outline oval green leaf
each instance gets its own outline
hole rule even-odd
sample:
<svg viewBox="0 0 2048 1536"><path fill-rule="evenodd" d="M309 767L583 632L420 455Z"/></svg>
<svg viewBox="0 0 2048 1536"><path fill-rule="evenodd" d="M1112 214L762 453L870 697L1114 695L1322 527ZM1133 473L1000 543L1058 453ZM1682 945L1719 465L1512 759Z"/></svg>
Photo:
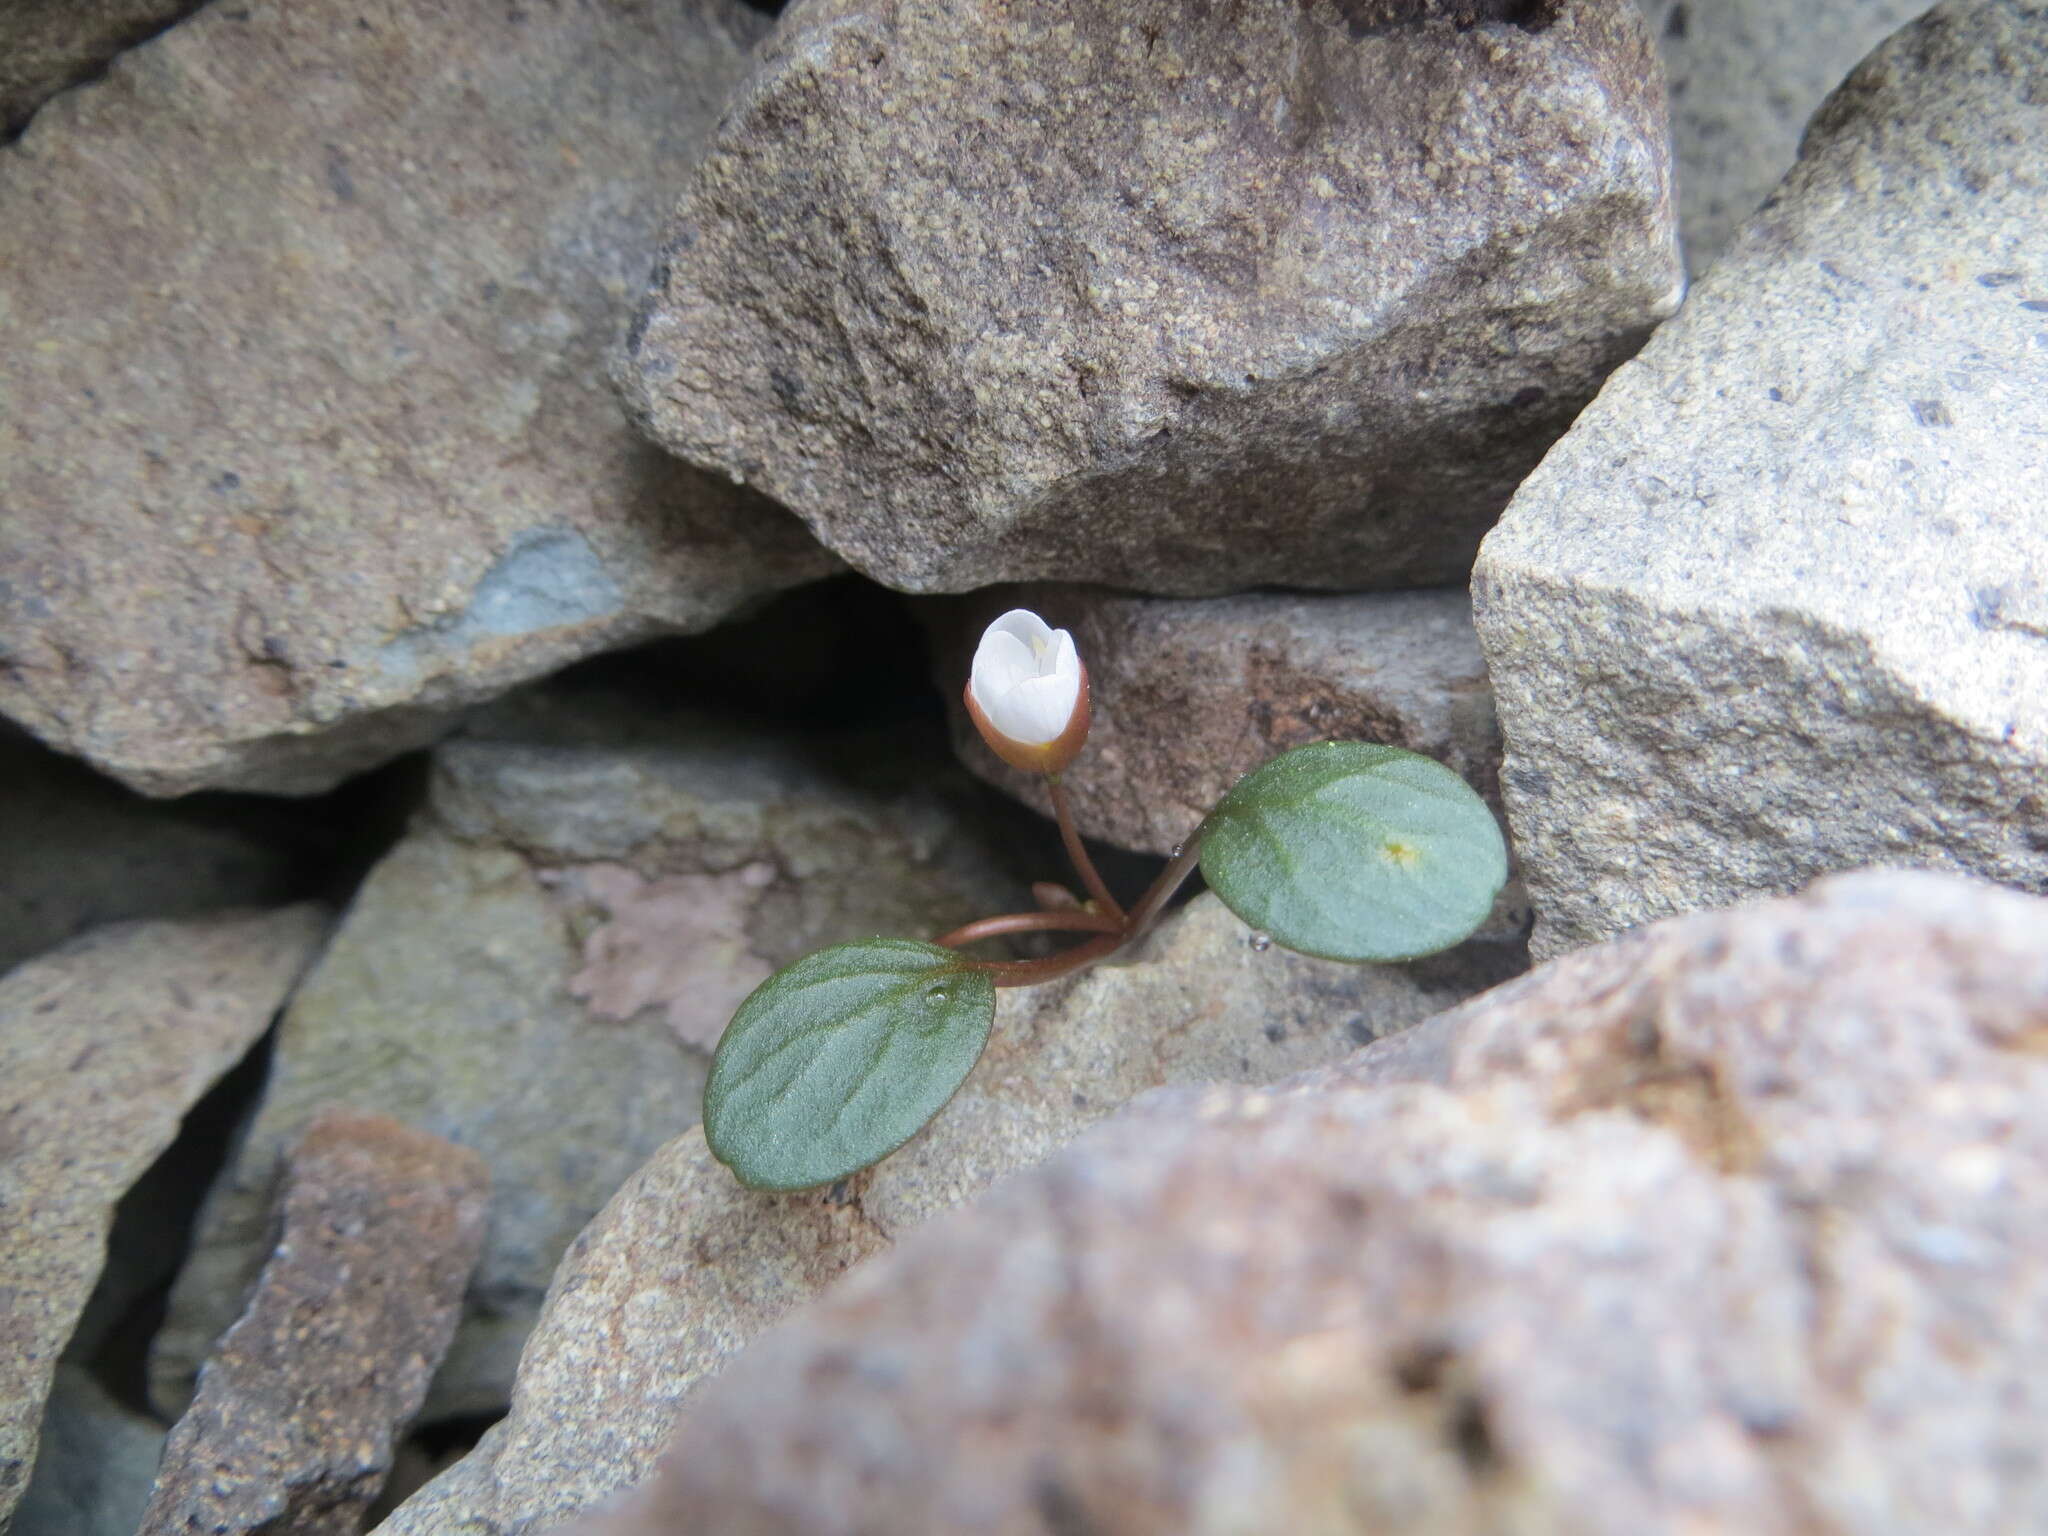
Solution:
<svg viewBox="0 0 2048 1536"><path fill-rule="evenodd" d="M1239 780L1204 823L1199 864L1209 885L1240 919L1286 947L1315 956L1350 961L1401 961L1437 952L1467 938L1487 916L1507 874L1506 848L1497 824L1486 804L1457 774L1431 759L1395 748L1358 742L1325 742L1289 751Z"/></svg>
<svg viewBox="0 0 2048 1536"><path fill-rule="evenodd" d="M897 1149L945 1105L980 1056L994 1018L995 988L987 973L969 968L950 950L918 941L878 938L835 945L807 956L767 979L742 1003L720 1041L705 1091L703 1123L710 1150L746 1185L762 1190L794 1190L825 1184L868 1166Z"/></svg>

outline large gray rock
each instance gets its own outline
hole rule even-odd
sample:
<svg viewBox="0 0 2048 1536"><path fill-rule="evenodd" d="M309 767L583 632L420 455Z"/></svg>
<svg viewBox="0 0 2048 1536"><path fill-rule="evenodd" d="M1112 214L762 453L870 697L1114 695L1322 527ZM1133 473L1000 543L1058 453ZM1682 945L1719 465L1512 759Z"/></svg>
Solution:
<svg viewBox="0 0 2048 1536"><path fill-rule="evenodd" d="M1271 583L1320 588L1456 583L1513 487L1619 360L1676 304L1681 289L1659 72L1635 0L1333 0L1235 9L1159 0L1078 9L1060 0L914 5L901 0L803 0L788 11L691 178L617 374L631 408L659 443L779 497L860 570L907 591L958 591L1006 579L1056 578L1196 595Z"/></svg>
<svg viewBox="0 0 2048 1536"><path fill-rule="evenodd" d="M1291 747L1326 739L1362 739L1403 747L1441 760L1497 803L1500 742L1484 665L1463 589L1351 595L1263 594L1204 600L1150 599L1081 586L1026 585L920 607L933 636L937 681L948 703L956 750L974 773L1052 815L1044 777L1011 768L986 747L967 716L961 693L985 624L1009 608L1025 606L1073 634L1090 683L1092 727L1083 752L1062 775L1081 832L1139 851L1170 855L1240 776Z"/></svg>
<svg viewBox="0 0 2048 1536"><path fill-rule="evenodd" d="M409 835L376 867L280 1026L272 1077L248 1137L208 1204L154 1351L153 1392L166 1412L181 1406L212 1341L232 1319L271 1246L270 1215L280 1156L328 1104L390 1115L481 1153L492 1174L490 1232L462 1324L424 1411L428 1419L503 1410L520 1350L562 1251L649 1154L697 1122L710 1048L738 1002L776 967L824 944L877 932L930 936L972 918L1029 904L973 820L974 788L946 758L943 743L827 742L748 731L650 707L645 698L554 689L511 701L437 752L429 806Z"/></svg>
<svg viewBox="0 0 2048 1536"><path fill-rule="evenodd" d="M211 7L116 61L108 78L51 102L0 160L0 494L8 535L0 544L0 712L150 794L214 785L309 793L440 733L450 710L593 651L668 631L705 628L755 596L832 568L792 518L650 450L621 418L600 366L645 275L673 164L694 152L762 23L732 0L465 7L406 0L255 0Z"/></svg>
<svg viewBox="0 0 2048 1536"><path fill-rule="evenodd" d="M1549 966L1285 1092L1216 1088L1154 1095L1059 1158L907 1240L752 1348L693 1404L657 1487L586 1536L1111 1531L1426 1536L1449 1532L1997 1535L2047 1524L2048 1154L2048 904L1944 875L1895 874L1836 879L1801 899L1688 918Z"/></svg>
<svg viewBox="0 0 2048 1536"><path fill-rule="evenodd" d="M241 1315L207 1357L193 1405L171 1430L139 1536L271 1536L355 1536L391 1469L396 1441L417 1414L460 1315L465 1288L482 1247L489 1177L478 1154L385 1117L333 1110L319 1115L289 1155L275 1226L278 1239Z"/></svg>
<svg viewBox="0 0 2048 1536"><path fill-rule="evenodd" d="M104 65L118 53L198 7L204 0L0 0L0 140L18 130L47 98Z"/></svg>
<svg viewBox="0 0 2048 1536"><path fill-rule="evenodd" d="M775 1197L742 1190L693 1131L659 1151L580 1238L559 1272L523 1362L511 1413L470 1456L408 1502L382 1529L389 1536L521 1536L647 1475L685 1399L758 1332L927 1218L967 1201L1003 1174L1039 1160L1135 1094L1167 1082L1262 1082L1341 1055L1360 1042L1406 1026L1518 967L1510 947L1475 944L1434 963L1351 967L1263 947L1210 895L1166 921L1137 956L1042 990L1003 992L989 1049L956 1097L918 1138L876 1167L825 1192Z"/></svg>
<svg viewBox="0 0 2048 1536"><path fill-rule="evenodd" d="M1794 163L1802 131L1814 110L1868 52L1898 28L1927 10L1932 0L1663 0L1652 7L1669 88L1681 238L1687 265L1696 273L1704 270Z"/></svg>
<svg viewBox="0 0 2048 1536"><path fill-rule="evenodd" d="M0 1211L5 1213L5 1241L0 1243L0 1531L4 1528L31 1474L51 1374L101 1271L116 1202L172 1141L188 1108L262 1036L327 925L319 908L302 906L267 914L234 913L180 922L147 922L105 926L0 977Z"/></svg>
<svg viewBox="0 0 2048 1536"><path fill-rule="evenodd" d="M2048 25L2033 0L1951 0L1877 52L1814 121L1805 158L1639 359L1624 367L1518 494L1474 570L1476 614L1506 741L1504 796L1538 916L1536 951L1543 956L1664 914L1793 889L1822 871L1898 861L1969 870L2018 886L2048 888L2048 473L2048 260L2039 232L2048 225Z"/></svg>

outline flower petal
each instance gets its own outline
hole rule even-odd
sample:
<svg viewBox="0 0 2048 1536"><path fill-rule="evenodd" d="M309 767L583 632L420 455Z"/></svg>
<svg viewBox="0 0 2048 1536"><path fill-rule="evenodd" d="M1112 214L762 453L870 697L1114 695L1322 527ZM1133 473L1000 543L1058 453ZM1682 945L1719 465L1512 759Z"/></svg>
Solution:
<svg viewBox="0 0 2048 1536"><path fill-rule="evenodd" d="M1015 740L1034 745L1056 740L1065 730L1078 700L1080 675L1075 671L1064 676L1052 675L1032 678L1020 684L998 701L993 711L984 700L984 707L996 727Z"/></svg>
<svg viewBox="0 0 2048 1536"><path fill-rule="evenodd" d="M1031 610L1019 608L1008 611L992 622L984 632L983 645L999 633L1011 635L1023 643L1028 653L1036 658L1052 647L1055 633L1044 619Z"/></svg>
<svg viewBox="0 0 2048 1536"><path fill-rule="evenodd" d="M1038 674L1038 665L1027 643L1012 632L992 628L984 635L973 661L971 679L976 695L986 711L994 701L1024 681Z"/></svg>

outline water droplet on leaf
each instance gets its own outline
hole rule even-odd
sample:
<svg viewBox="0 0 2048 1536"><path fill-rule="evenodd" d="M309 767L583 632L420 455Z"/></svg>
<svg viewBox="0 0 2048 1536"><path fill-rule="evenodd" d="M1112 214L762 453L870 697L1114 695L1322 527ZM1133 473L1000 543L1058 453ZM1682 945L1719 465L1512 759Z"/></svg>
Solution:
<svg viewBox="0 0 2048 1536"><path fill-rule="evenodd" d="M927 1005L936 1007L945 1005L949 999L949 991L943 986L932 986L925 991L924 998Z"/></svg>
<svg viewBox="0 0 2048 1536"><path fill-rule="evenodd" d="M1270 935L1261 932L1252 934L1249 941L1252 949L1258 952L1266 952L1272 945L1273 941Z"/></svg>

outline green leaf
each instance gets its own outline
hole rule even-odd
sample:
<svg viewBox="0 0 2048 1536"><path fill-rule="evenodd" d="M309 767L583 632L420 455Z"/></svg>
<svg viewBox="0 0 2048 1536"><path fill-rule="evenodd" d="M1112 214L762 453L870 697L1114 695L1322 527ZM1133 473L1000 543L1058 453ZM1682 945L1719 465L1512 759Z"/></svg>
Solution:
<svg viewBox="0 0 2048 1536"><path fill-rule="evenodd" d="M1405 960L1436 952L1463 940L1485 919L1507 875L1506 848L1491 810L1459 776L1435 761L1400 749L1358 742L1326 742L1291 750L1241 779L1210 814L1202 829L1200 867L1209 885L1241 920L1291 949L1326 958L1354 961Z"/></svg>
<svg viewBox="0 0 2048 1536"><path fill-rule="evenodd" d="M703 1124L711 1152L751 1188L792 1191L824 1184L866 1167L897 1149L945 1105L980 1056L994 1017L995 987L987 973L970 968L952 951L920 941L878 938L835 945L807 956L767 979L743 1002L720 1040L705 1092Z"/></svg>

